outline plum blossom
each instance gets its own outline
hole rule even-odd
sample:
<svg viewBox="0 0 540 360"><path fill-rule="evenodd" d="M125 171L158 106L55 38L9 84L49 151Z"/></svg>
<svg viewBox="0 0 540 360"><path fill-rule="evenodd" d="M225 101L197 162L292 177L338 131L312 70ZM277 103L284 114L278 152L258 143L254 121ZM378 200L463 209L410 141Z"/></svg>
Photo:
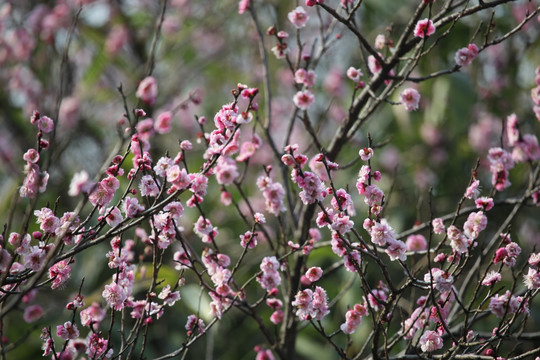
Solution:
<svg viewBox="0 0 540 360"><path fill-rule="evenodd" d="M279 261L274 256L263 258L259 268L264 272L255 279L260 283L262 288L267 290L267 292L271 292L279 286L281 282L281 278L278 271L280 267Z"/></svg>
<svg viewBox="0 0 540 360"><path fill-rule="evenodd" d="M325 290L317 285L314 292L310 289L301 290L296 294L295 299L291 304L297 308L296 314L300 320L311 320L309 319L322 320L329 312L327 301L327 296Z"/></svg>
<svg viewBox="0 0 540 360"><path fill-rule="evenodd" d="M420 338L419 342L422 350L424 352L432 352L436 350L441 349L443 346L443 341L441 337L436 331L428 330L424 332L424 333Z"/></svg>
<svg viewBox="0 0 540 360"><path fill-rule="evenodd" d="M351 66L347 71L346 74L349 79L356 83L358 83L363 75L362 71L359 69L355 68Z"/></svg>
<svg viewBox="0 0 540 360"><path fill-rule="evenodd" d="M257 179L257 185L259 190L263 192L263 196L265 200L266 208L267 211L277 216L281 212L286 210L284 203L285 190L281 184L277 182L273 182L270 178L265 176L262 176Z"/></svg>
<svg viewBox="0 0 540 360"><path fill-rule="evenodd" d="M33 305L31 305L25 308L23 318L27 323L35 322L43 316L43 310L41 306L37 304Z"/></svg>
<svg viewBox="0 0 540 360"><path fill-rule="evenodd" d="M395 232L385 219L382 219L380 223L376 222L371 228L370 233L371 237L371 241L375 244L380 246L384 246L391 242L395 241Z"/></svg>
<svg viewBox="0 0 540 360"><path fill-rule="evenodd" d="M314 85L315 80L316 76L315 71L311 70L306 71L304 68L300 68L295 72L294 77L296 83L305 85L306 87L310 87Z"/></svg>
<svg viewBox="0 0 540 360"><path fill-rule="evenodd" d="M469 44L467 47L459 49L456 53L455 56L455 61L458 66L465 66L469 65L472 61L478 54L478 47L474 44Z"/></svg>
<svg viewBox="0 0 540 360"><path fill-rule="evenodd" d="M369 148L363 148L359 150L359 154L360 158L364 161L366 161L370 160L373 156L374 152L372 148L368 147Z"/></svg>
<svg viewBox="0 0 540 360"><path fill-rule="evenodd" d="M108 339L100 338L97 333L93 333L89 338L87 343L87 347L86 354L92 359L103 358L107 359L111 357L113 353L113 349L112 348L107 351L108 347Z"/></svg>
<svg viewBox="0 0 540 360"><path fill-rule="evenodd" d="M420 234L415 234L417 235L412 235L408 236L406 242L407 250L410 251L421 251L426 250L427 246L427 242L425 237L424 236Z"/></svg>
<svg viewBox="0 0 540 360"><path fill-rule="evenodd" d="M200 334L204 333L206 329L206 326L203 320L192 314L193 315L189 315L186 323L185 328L188 332L197 329L199 333Z"/></svg>
<svg viewBox="0 0 540 360"><path fill-rule="evenodd" d="M404 106L407 111L411 111L419 109L418 108L420 99L420 95L419 92L415 89L411 88L407 88L401 93L400 97L402 105Z"/></svg>
<svg viewBox="0 0 540 360"><path fill-rule="evenodd" d="M40 210L34 210L34 214L37 218L37 223L40 224L40 229L45 232L50 233L54 233L60 225L60 219L56 217L51 209L47 208L43 208Z"/></svg>
<svg viewBox="0 0 540 360"><path fill-rule="evenodd" d="M141 179L140 185L139 186L140 192L142 196L148 196L155 197L159 194L160 188L159 190L159 185L154 178L150 175L144 175Z"/></svg>
<svg viewBox="0 0 540 360"><path fill-rule="evenodd" d="M353 308L347 311L345 317L345 323L341 324L340 329L346 334L350 334L354 333L359 325L361 324L363 316L369 315L367 305L364 301L364 304L355 304Z"/></svg>
<svg viewBox="0 0 540 360"><path fill-rule="evenodd" d="M505 150L499 147L489 149L488 155L488 159L490 166L490 171L492 174L492 183L497 191L501 191L511 185L510 181L508 180L509 172L514 166L514 161L511 154L510 154Z"/></svg>
<svg viewBox="0 0 540 360"><path fill-rule="evenodd" d="M311 267L306 271L305 276L312 282L314 282L320 279L323 273L322 269L319 267Z"/></svg>
<svg viewBox="0 0 540 360"><path fill-rule="evenodd" d="M414 36L419 38L423 38L431 36L435 31L436 30L434 25L433 24L432 20L425 18L427 19L419 20L417 23L414 30Z"/></svg>
<svg viewBox="0 0 540 360"><path fill-rule="evenodd" d="M51 288L55 289L61 286L66 283L70 276L71 266L70 268L68 260L62 260L53 265L49 270L49 279L53 280Z"/></svg>
<svg viewBox="0 0 540 360"><path fill-rule="evenodd" d="M540 274L537 269L528 268L528 273L523 276L523 281L526 287L530 290L535 290L539 288L540 288Z"/></svg>
<svg viewBox="0 0 540 360"><path fill-rule="evenodd" d="M112 227L116 227L118 225L124 220L120 211L121 210L117 208L119 207L114 206L114 207L106 209L104 214L106 214L105 219L108 225Z"/></svg>
<svg viewBox="0 0 540 360"><path fill-rule="evenodd" d="M501 275L499 272L493 271L488 272L481 283L484 286L490 286L500 281L501 281Z"/></svg>
<svg viewBox="0 0 540 360"><path fill-rule="evenodd" d="M179 291L171 291L170 285L166 285L162 290L158 296L158 298L162 299L165 305L172 306L173 306L176 301L180 300L180 295Z"/></svg>
<svg viewBox="0 0 540 360"><path fill-rule="evenodd" d="M512 295L508 289L505 294L499 295L495 295L490 298L489 310L498 317L503 317L506 313L513 314L517 312L523 300L521 297L516 297ZM521 311L525 312L527 308L525 303Z"/></svg>
<svg viewBox="0 0 540 360"><path fill-rule="evenodd" d="M447 272L438 268L432 268L430 272L424 275L424 281L428 283L433 283L433 287L442 293L450 291L454 280L453 276Z"/></svg>
<svg viewBox="0 0 540 360"><path fill-rule="evenodd" d="M440 218L436 218L432 220L433 232L436 234L442 234L445 232L445 228L443 220Z"/></svg>
<svg viewBox="0 0 540 360"><path fill-rule="evenodd" d="M57 336L64 340L68 340L75 339L79 336L79 332L77 328L76 324L72 324L69 320L63 324L57 326Z"/></svg>
<svg viewBox="0 0 540 360"><path fill-rule="evenodd" d="M148 76L140 82L136 92L136 96L144 102L150 105L154 105L157 97L158 89L157 82L155 78L151 76Z"/></svg>
<svg viewBox="0 0 540 360"><path fill-rule="evenodd" d="M404 261L406 260L406 253L407 247L406 245L403 241L394 239L388 242L387 243L388 247L384 250L389 256L391 261L399 260Z"/></svg>
<svg viewBox="0 0 540 360"><path fill-rule="evenodd" d="M480 192L479 189L479 183L480 183L478 179L475 179L467 188L464 196L469 199L476 199L478 196Z"/></svg>
<svg viewBox="0 0 540 360"><path fill-rule="evenodd" d="M386 39L385 35L381 34L378 34L375 39L374 46L376 49L380 50L384 49L384 48L386 44Z"/></svg>
<svg viewBox="0 0 540 360"><path fill-rule="evenodd" d="M304 8L300 6L288 13L288 18L291 23L298 29L305 27L306 24L309 18Z"/></svg>
<svg viewBox="0 0 540 360"><path fill-rule="evenodd" d="M170 132L171 128L171 123L173 115L171 112L167 111L158 115L158 116L153 125L156 132L160 134L165 134Z"/></svg>
<svg viewBox="0 0 540 360"><path fill-rule="evenodd" d="M314 100L314 95L308 90L304 90L296 93L293 98L293 101L296 106L302 110L306 110L313 104Z"/></svg>
<svg viewBox="0 0 540 360"><path fill-rule="evenodd" d="M92 188L93 184L89 177L89 174L84 170L81 171L74 174L69 186L68 195L73 197L78 195L81 193L88 193Z"/></svg>
<svg viewBox="0 0 540 360"><path fill-rule="evenodd" d="M477 212L474 212L469 215L466 221L463 226L464 228L464 234L468 237L472 239L476 239L479 235L479 233L485 229L487 225L487 218L485 214L481 211Z"/></svg>

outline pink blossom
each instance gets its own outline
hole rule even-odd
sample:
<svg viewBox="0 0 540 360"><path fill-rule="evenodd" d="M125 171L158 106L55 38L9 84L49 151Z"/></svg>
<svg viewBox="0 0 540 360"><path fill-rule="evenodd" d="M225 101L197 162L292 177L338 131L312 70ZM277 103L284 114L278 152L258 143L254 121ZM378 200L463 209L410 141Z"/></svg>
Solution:
<svg viewBox="0 0 540 360"><path fill-rule="evenodd" d="M160 191L159 186L155 179L150 175L144 175L141 179L141 181L139 187L141 196L145 196L156 197L159 193Z"/></svg>
<svg viewBox="0 0 540 360"><path fill-rule="evenodd" d="M528 263L532 266L538 266L540 263L540 253L532 253L529 258L528 261Z"/></svg>
<svg viewBox="0 0 540 360"><path fill-rule="evenodd" d="M443 346L443 341L441 337L436 331L428 330L424 332L424 333L420 338L419 343L423 352L432 352L436 350L441 349Z"/></svg>
<svg viewBox="0 0 540 360"><path fill-rule="evenodd" d="M121 213L119 209L115 206L116 207L109 208L105 210L105 215L106 213L105 219L108 225L112 227L116 227L118 225L124 220Z"/></svg>
<svg viewBox="0 0 540 360"><path fill-rule="evenodd" d="M305 85L306 87L310 87L314 85L316 75L314 71L312 70L306 71L305 69L301 68L295 72L294 77L296 83Z"/></svg>
<svg viewBox="0 0 540 360"><path fill-rule="evenodd" d="M478 197L479 193L479 180L475 179L467 188L464 196L469 199L475 199Z"/></svg>
<svg viewBox="0 0 540 360"><path fill-rule="evenodd" d="M445 232L445 228L443 220L440 218L434 218L432 222L433 230L435 234L441 234Z"/></svg>
<svg viewBox="0 0 540 360"><path fill-rule="evenodd" d="M384 250L389 256L391 261L399 260L404 261L406 260L406 253L405 253L407 249L406 245L403 241L399 240L392 239L391 241L387 242L388 247Z"/></svg>
<svg viewBox="0 0 540 360"><path fill-rule="evenodd" d="M414 30L414 36L417 37L422 38L431 36L435 31L436 29L431 20L426 18L417 22L417 23Z"/></svg>
<svg viewBox="0 0 540 360"><path fill-rule="evenodd" d="M527 274L523 276L523 281L526 287L530 290L535 290L539 288L540 288L540 273L535 269L529 268Z"/></svg>
<svg viewBox="0 0 540 360"><path fill-rule="evenodd" d="M312 105L314 101L314 97L312 93L308 90L304 90L298 92L294 95L293 100L296 106L302 110L306 110Z"/></svg>
<svg viewBox="0 0 540 360"><path fill-rule="evenodd" d="M494 202L492 198L486 197L481 197L477 199L476 198L475 203L477 208L487 211L491 210L494 206Z"/></svg>
<svg viewBox="0 0 540 360"><path fill-rule="evenodd" d="M35 164L39 161L40 157L40 156L37 150L33 148L31 148L23 155L23 159L28 162L34 164Z"/></svg>
<svg viewBox="0 0 540 360"><path fill-rule="evenodd" d="M374 153L372 148L367 147L369 148L363 148L359 150L359 155L363 161L367 161L371 159L372 158Z"/></svg>
<svg viewBox="0 0 540 360"><path fill-rule="evenodd" d="M427 242L425 237L420 234L416 234L418 235L412 235L408 236L406 242L407 250L410 251L421 251L426 250L427 246Z"/></svg>
<svg viewBox="0 0 540 360"><path fill-rule="evenodd" d="M108 34L105 44L105 50L108 54L113 55L118 53L124 46L129 40L129 31L127 27L123 25L114 25Z"/></svg>
<svg viewBox="0 0 540 360"><path fill-rule="evenodd" d="M501 191L511 185L510 181L508 179L508 171L514 167L514 161L511 156L508 152L501 148L490 148L488 154L488 158L490 165L490 171L492 174L492 183L497 191Z"/></svg>
<svg viewBox="0 0 540 360"><path fill-rule="evenodd" d="M404 106L407 111L411 111L419 109L418 108L420 99L420 95L416 89L411 88L407 88L401 93L400 97L402 105Z"/></svg>
<svg viewBox="0 0 540 360"><path fill-rule="evenodd" d="M93 184L89 177L88 173L84 170L74 174L69 187L68 195L73 197L78 195L82 192L83 193L87 193L93 188Z"/></svg>
<svg viewBox="0 0 540 360"><path fill-rule="evenodd" d="M458 66L465 66L469 65L472 61L478 54L478 47L474 44L469 44L468 47L459 49L456 53L455 56L455 61Z"/></svg>
<svg viewBox="0 0 540 360"><path fill-rule="evenodd" d="M385 49L384 48L386 44L386 40L385 35L381 34L378 34L376 37L374 44L374 47L379 50Z"/></svg>
<svg viewBox="0 0 540 360"><path fill-rule="evenodd" d="M45 250L37 246L33 246L28 249L28 252L24 254L23 260L23 264L25 268L32 269L34 271L38 271L42 264L45 259L46 254Z"/></svg>
<svg viewBox="0 0 540 360"><path fill-rule="evenodd" d="M480 212L474 212L469 215L466 222L464 224L464 234L470 238L475 240L479 235L479 233L485 229L487 225L487 218L483 212L479 211Z"/></svg>
<svg viewBox="0 0 540 360"><path fill-rule="evenodd" d="M236 163L232 158L223 156L218 159L214 172L215 170L216 179L218 183L224 185L228 185L232 184L239 175Z"/></svg>
<svg viewBox="0 0 540 360"><path fill-rule="evenodd" d="M122 204L122 208L127 218L132 218L136 216L137 214L145 209L144 206L140 205L137 198L129 196L127 196L123 202Z"/></svg>
<svg viewBox="0 0 540 360"><path fill-rule="evenodd" d="M144 102L150 105L154 105L157 97L158 89L157 82L155 78L151 76L148 76L140 82L136 92L136 96Z"/></svg>
<svg viewBox="0 0 540 360"><path fill-rule="evenodd" d="M257 276L257 280L260 284L262 288L267 290L267 292L271 292L279 286L281 282L281 278L278 272L280 265L278 261L275 256L263 258L260 268L264 274Z"/></svg>
<svg viewBox="0 0 540 360"><path fill-rule="evenodd" d="M512 152L512 159L516 162L535 161L540 160L540 148L537 137L531 134L526 134L522 136L522 140L516 142Z"/></svg>
<svg viewBox="0 0 540 360"><path fill-rule="evenodd" d="M306 271L305 276L312 282L314 282L320 279L323 273L322 269L319 267L311 267Z"/></svg>
<svg viewBox="0 0 540 360"><path fill-rule="evenodd" d="M79 336L79 332L77 328L76 324L72 324L69 320L62 325L58 325L57 328L57 336L64 340L69 340L77 338Z"/></svg>
<svg viewBox="0 0 540 360"><path fill-rule="evenodd" d="M60 219L56 217L51 209L47 208L43 208L40 210L34 210L34 214L37 218L37 223L40 224L40 229L45 232L50 233L54 233L60 225Z"/></svg>
<svg viewBox="0 0 540 360"><path fill-rule="evenodd" d="M46 116L41 116L37 122L37 124L38 128L45 133L49 133L53 131L54 127L54 121L50 118Z"/></svg>
<svg viewBox="0 0 540 360"><path fill-rule="evenodd" d="M291 23L298 29L305 27L306 24L309 18L309 17L303 7L299 6L296 8L288 13L288 18Z"/></svg>
<svg viewBox="0 0 540 360"><path fill-rule="evenodd" d="M493 271L489 271L491 272L487 273L483 280L481 284L484 286L490 286L500 281L501 281L501 275L499 272Z"/></svg>
<svg viewBox="0 0 540 360"><path fill-rule="evenodd" d="M368 67L370 71L374 76L382 71L382 67L375 56L371 55L369 56L368 57ZM381 56L383 55L379 54L380 57L383 57Z"/></svg>
<svg viewBox="0 0 540 360"><path fill-rule="evenodd" d="M241 245L243 248L247 248L252 249L257 246L258 242L257 241L257 237L258 233L257 232L253 233L251 231L247 231L247 232L240 236L241 241Z"/></svg>
<svg viewBox="0 0 540 360"><path fill-rule="evenodd" d="M515 113L509 115L506 120L506 136L508 140L508 145L510 146L514 146L519 140L519 126L518 119Z"/></svg>
<svg viewBox="0 0 540 360"><path fill-rule="evenodd" d="M87 344L87 348L86 353L91 359L104 358L108 359L112 356L113 352L112 348L107 351L108 347L108 340L99 337L98 333L93 333L89 338Z"/></svg>
<svg viewBox="0 0 540 360"><path fill-rule="evenodd" d="M341 212L339 212L333 217L331 226L332 230L336 231L343 235L347 233L353 228L354 224L354 222L350 220L349 216L348 216Z"/></svg>
<svg viewBox="0 0 540 360"><path fill-rule="evenodd" d="M239 155L236 157L236 161L241 162L245 161L254 155L256 151L259 147L256 143L248 141L247 141L243 143L242 144Z"/></svg>
<svg viewBox="0 0 540 360"><path fill-rule="evenodd" d="M36 304L37 305L31 305L25 308L23 318L27 323L31 323L36 321L39 319L43 316L43 310L41 306Z"/></svg>
<svg viewBox="0 0 540 360"><path fill-rule="evenodd" d="M501 295L495 295L490 298L489 310L498 317L503 317L506 313L511 314L515 313L519 307L519 303L517 298L511 295L510 291L507 290L505 294Z"/></svg>
<svg viewBox="0 0 540 360"><path fill-rule="evenodd" d="M355 304L353 308L347 311L345 317L345 323L341 324L340 328L344 333L349 334L354 333L359 325L361 324L363 316L367 316L369 314L368 311L367 306L364 302L364 304Z"/></svg>
<svg viewBox="0 0 540 360"><path fill-rule="evenodd" d="M395 241L395 235L393 230L384 218L380 223L375 223L371 228L370 234L371 236L371 241L375 244L380 246L384 246L388 243Z"/></svg>
<svg viewBox="0 0 540 360"><path fill-rule="evenodd" d="M442 293L446 292L451 290L453 284L454 278L452 275L438 268L432 268L430 272L424 275L424 281L429 284L429 283L433 283L433 287Z"/></svg>
<svg viewBox="0 0 540 360"><path fill-rule="evenodd" d="M256 346L254 350L257 352L255 360L273 360L275 359L270 349L263 349L257 346Z"/></svg>
<svg viewBox="0 0 540 360"><path fill-rule="evenodd" d="M279 59L284 59L286 56L290 51L289 47L284 43L282 44L277 43L273 48L272 46L271 50L276 58Z"/></svg>
<svg viewBox="0 0 540 360"><path fill-rule="evenodd" d="M94 303L85 309L81 311L80 315L81 321L82 326L88 326L93 325L96 329L99 325L105 318L106 313L96 301Z"/></svg>
<svg viewBox="0 0 540 360"><path fill-rule="evenodd" d="M284 203L285 192L282 185L279 183L274 183L270 178L262 176L258 178L257 183L259 190L263 192L263 196L265 200L266 210L273 214L277 216L281 212L286 210Z"/></svg>
<svg viewBox="0 0 540 360"><path fill-rule="evenodd" d="M357 272L362 262L359 252L356 250L354 250L344 254L344 265L347 271L352 272Z"/></svg>
<svg viewBox="0 0 540 360"><path fill-rule="evenodd" d="M185 329L188 331L192 331L196 328L200 334L204 333L206 329L205 325L203 320L199 318L195 315L189 315L186 322Z"/></svg>
<svg viewBox="0 0 540 360"><path fill-rule="evenodd" d="M243 14L248 8L250 4L250 0L240 0L238 7L238 12L239 14Z"/></svg>
<svg viewBox="0 0 540 360"><path fill-rule="evenodd" d="M103 297L111 307L118 311L124 308L124 304L128 297L128 291L122 286L115 282L110 283L112 284L105 285L105 288L102 294Z"/></svg>
<svg viewBox="0 0 540 360"><path fill-rule="evenodd" d="M206 243L210 243L214 237L218 235L218 231L217 227L213 227L213 226L209 219L200 216L195 224L194 228L194 232L200 237L202 241Z"/></svg>
<svg viewBox="0 0 540 360"><path fill-rule="evenodd" d="M173 115L171 112L167 111L158 115L158 116L153 125L156 132L160 134L165 134L171 131L171 123Z"/></svg>
<svg viewBox="0 0 540 360"><path fill-rule="evenodd" d="M355 216L355 211L354 204L350 195L343 189L341 188L337 190L332 198L331 203L332 206L335 211L339 211L341 210L346 211L349 216Z"/></svg>
<svg viewBox="0 0 540 360"><path fill-rule="evenodd" d="M173 306L176 301L180 300L180 295L179 291L171 291L170 286L171 285L166 285L162 290L158 296L158 298L162 299L165 305L172 306Z"/></svg>
<svg viewBox="0 0 540 360"><path fill-rule="evenodd" d="M308 171L304 172L303 175L299 175L295 177L295 173L293 170L293 179L298 185L302 190L299 194L301 199L304 204L309 204L313 203L317 201L321 201L325 198L327 194L324 185L316 174Z"/></svg>
<svg viewBox="0 0 540 360"><path fill-rule="evenodd" d="M71 267L68 264L68 260L62 260L53 265L49 270L49 279L53 280L51 288L54 289L59 287L66 283L70 276Z"/></svg>
<svg viewBox="0 0 540 360"><path fill-rule="evenodd" d="M271 314L270 319L270 321L274 324L276 325L281 323L283 321L284 315L283 311L281 310L276 310Z"/></svg>
<svg viewBox="0 0 540 360"><path fill-rule="evenodd" d="M349 68L346 73L347 77L351 80L356 83L360 81L360 77L364 76L363 75L362 71L359 69L353 67L349 67Z"/></svg>
<svg viewBox="0 0 540 360"><path fill-rule="evenodd" d="M364 196L364 201L368 206L381 205L384 197L384 192L375 185L369 185L367 186L366 186L363 194Z"/></svg>

